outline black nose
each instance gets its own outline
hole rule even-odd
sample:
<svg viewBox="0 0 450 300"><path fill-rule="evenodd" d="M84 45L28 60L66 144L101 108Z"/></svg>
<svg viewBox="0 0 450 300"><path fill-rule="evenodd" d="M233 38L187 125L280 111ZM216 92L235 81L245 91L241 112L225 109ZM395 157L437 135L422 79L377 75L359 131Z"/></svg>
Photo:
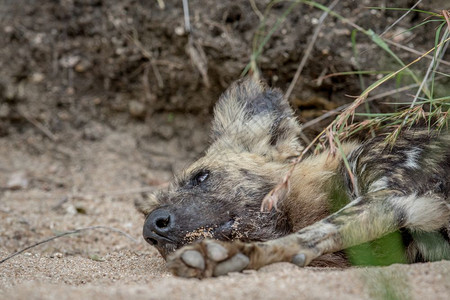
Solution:
<svg viewBox="0 0 450 300"><path fill-rule="evenodd" d="M167 243L173 244L174 242L171 237L171 233L173 232L175 218L172 213L165 209L157 209L150 213L145 222L143 230L143 235L145 240L152 245L158 247L164 247Z"/></svg>

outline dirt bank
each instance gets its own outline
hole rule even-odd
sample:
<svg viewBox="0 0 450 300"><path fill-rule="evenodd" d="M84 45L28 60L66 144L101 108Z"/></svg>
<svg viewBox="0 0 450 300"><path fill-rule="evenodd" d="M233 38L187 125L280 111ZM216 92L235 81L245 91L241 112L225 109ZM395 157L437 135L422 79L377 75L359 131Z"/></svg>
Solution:
<svg viewBox="0 0 450 300"><path fill-rule="evenodd" d="M95 299L106 296L112 299L140 298L151 299L233 299L244 298L291 299L308 298L359 299L364 298L447 299L450 286L450 262L379 268L338 270L305 268L300 269L288 264L277 264L258 271L201 281L175 278L168 273L159 254L141 239L143 219L134 209L133 200L166 184L175 172L197 157L208 145L208 124L213 106L219 94L242 73L253 51L252 42L259 25L258 12L263 12L269 1L256 1L256 7L252 7L252 1L189 1L194 44L190 44L184 25L181 1L138 1L66 0L62 1L2 1L0 8L0 259L15 251L61 232L93 226L103 226L120 230L133 238L109 229L93 229L42 244L0 265L0 299ZM349 100L345 95L356 95L362 90L358 76L322 78L326 74L372 68L381 71L394 63L366 37L358 35L358 63L352 57L351 28L334 18L329 18L313 49L311 56L290 99L301 121L307 121ZM299 6L294 10L265 46L259 61L260 74L272 85L287 89L314 30L321 12L306 6ZM360 25L380 33L401 15L400 11L366 9L372 1L342 1L335 10ZM406 35L395 35L423 19L419 13L410 13L389 36L421 53L434 46L433 24L428 24ZM268 30L286 10L290 3L282 3L274 6L268 20ZM425 2L418 8L439 11L447 1ZM403 50L398 55L407 62L416 56ZM410 7L410 1L396 1L395 7ZM377 74L364 76L367 83L376 78ZM315 132L324 124L318 123L307 135ZM374 112L383 109L373 105ZM157 3L165 3L163 10Z"/></svg>

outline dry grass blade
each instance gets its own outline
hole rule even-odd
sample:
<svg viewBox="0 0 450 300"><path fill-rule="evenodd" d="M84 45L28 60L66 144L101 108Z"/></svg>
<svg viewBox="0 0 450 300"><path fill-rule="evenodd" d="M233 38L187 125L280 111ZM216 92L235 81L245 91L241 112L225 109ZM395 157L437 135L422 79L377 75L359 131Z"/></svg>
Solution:
<svg viewBox="0 0 450 300"><path fill-rule="evenodd" d="M442 14L444 17L447 23L449 33L450 31L450 14L448 10L444 10L443 9Z"/></svg>
<svg viewBox="0 0 450 300"><path fill-rule="evenodd" d="M433 69L433 68L437 68L440 62L436 62L436 58L443 56L443 55L446 51L448 44L446 41L448 36L450 32L450 30L446 29L444 33L441 40L440 45L439 43L440 47L436 46L436 54L433 58L427 70L423 80L412 101L410 107L412 109L417 101L418 98L421 93L424 89L427 82L427 80ZM407 122L410 115L406 115L403 124L404 126Z"/></svg>
<svg viewBox="0 0 450 300"><path fill-rule="evenodd" d="M401 72L414 64L418 62L425 57L425 56L439 48L450 40L450 38L446 38L437 45L426 52L419 57L414 60L401 68L400 69L385 76L371 85L335 120L337 128L338 127L342 126L355 111L357 107L359 107L365 100L368 96L370 92L371 92L385 82L394 77Z"/></svg>
<svg viewBox="0 0 450 300"><path fill-rule="evenodd" d="M306 129L328 118L336 115L351 105L352 104L345 104L327 112L322 115L307 122L303 124L302 125L302 130ZM418 86L418 84L411 84L406 86L389 91L384 92L367 98L365 101L368 102L376 100L398 93L405 91Z"/></svg>
<svg viewBox="0 0 450 300"><path fill-rule="evenodd" d="M307 47L300 63L297 69L293 79L290 84L285 94L285 98L288 100L294 88L297 83L301 73L312 51L314 45L316 41L323 26L323 24L330 11L338 4L340 0L335 0L328 6L328 10L324 11L320 17L314 33L312 38Z"/></svg>
<svg viewBox="0 0 450 300"><path fill-rule="evenodd" d="M255 2L255 0L249 0L249 1L251 5L252 9L258 17L261 20L259 21L263 21L264 17L264 16L258 8Z"/></svg>
<svg viewBox="0 0 450 300"><path fill-rule="evenodd" d="M393 41L387 39L383 39L385 42L396 47L401 49L412 53L419 56L423 54L421 52L406 46ZM439 59L441 60L437 60L442 64L448 66L450 66L450 62L445 60ZM430 55L426 55L425 58L430 59L430 60L434 58Z"/></svg>
<svg viewBox="0 0 450 300"><path fill-rule="evenodd" d="M416 6L420 4L422 1L423 0L419 0L408 10L399 18L387 28L380 34L380 37L384 35L397 24L403 19L412 11L414 10Z"/></svg>
<svg viewBox="0 0 450 300"><path fill-rule="evenodd" d="M210 87L210 83L209 78L207 73L208 69L208 63L206 55L201 45L198 43L190 36L189 41L186 47L186 51L188 54L192 62L197 69L200 73L202 77L203 83L204 83L206 87Z"/></svg>
<svg viewBox="0 0 450 300"><path fill-rule="evenodd" d="M446 30L441 40L441 44L442 46L437 48L436 50L436 54L433 58L429 66L422 82L410 106L412 108L416 102L420 94L423 90L429 76L430 75L433 68L437 68L440 62L436 62L436 58L441 56L442 55L446 52L446 46L449 44L443 42L447 37L450 31L450 30Z"/></svg>
<svg viewBox="0 0 450 300"><path fill-rule="evenodd" d="M18 255L30 249L40 245L51 241L62 237L90 230L106 229L107 230L119 233L125 236L131 240L136 243L140 242L127 233L115 228L106 226L90 226L92 227L87 227L74 230L65 232L51 237L31 245L20 250L16 252L1 260L0 259L0 264L1 264Z"/></svg>
<svg viewBox="0 0 450 300"><path fill-rule="evenodd" d="M261 210L263 212L277 206L277 204L286 197L289 187L289 181L297 164L302 160L304 155L323 137L327 138L330 154L334 155L340 147L336 147L336 142L339 146L339 140L335 140L340 136L336 129L342 130L341 129L351 126L348 122L351 118L350 123L352 123L356 110L361 104L365 102L369 94L378 87L404 70L421 60L436 49L438 49L447 43L450 39L445 36L440 42L440 43L400 69L385 76L371 85L359 96L331 123L304 149L300 156L295 159L281 183L271 190L262 201ZM401 128L396 128L389 139L391 140L396 138L400 132ZM351 179L352 177L351 170L347 167ZM354 180L352 180L354 185Z"/></svg>
<svg viewBox="0 0 450 300"><path fill-rule="evenodd" d="M58 139L56 135L52 133L49 129L32 117L25 113L20 111L17 112L25 119L33 125L38 129L46 136L51 140L54 142Z"/></svg>

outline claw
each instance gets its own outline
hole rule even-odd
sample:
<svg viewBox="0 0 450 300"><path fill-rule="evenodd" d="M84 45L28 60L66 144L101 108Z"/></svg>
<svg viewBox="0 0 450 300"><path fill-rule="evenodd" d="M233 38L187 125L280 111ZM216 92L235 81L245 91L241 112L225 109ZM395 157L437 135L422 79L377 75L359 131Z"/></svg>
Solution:
<svg viewBox="0 0 450 300"><path fill-rule="evenodd" d="M247 267L250 261L248 257L240 253L238 253L229 259L217 265L214 270L213 275L214 276L220 276L225 275L231 272L237 272L241 271Z"/></svg>

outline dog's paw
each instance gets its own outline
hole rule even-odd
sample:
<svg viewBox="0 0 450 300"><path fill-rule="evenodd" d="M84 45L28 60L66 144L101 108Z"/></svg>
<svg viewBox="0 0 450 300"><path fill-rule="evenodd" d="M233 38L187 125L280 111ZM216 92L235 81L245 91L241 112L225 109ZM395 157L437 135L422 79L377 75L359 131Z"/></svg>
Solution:
<svg viewBox="0 0 450 300"><path fill-rule="evenodd" d="M250 258L239 251L242 247L242 243L237 242L229 243L220 242L215 240L204 240L196 244L183 247L168 257L167 264L172 273L178 276L192 278L201 278L225 275L231 272L238 272L243 270L250 264Z"/></svg>

